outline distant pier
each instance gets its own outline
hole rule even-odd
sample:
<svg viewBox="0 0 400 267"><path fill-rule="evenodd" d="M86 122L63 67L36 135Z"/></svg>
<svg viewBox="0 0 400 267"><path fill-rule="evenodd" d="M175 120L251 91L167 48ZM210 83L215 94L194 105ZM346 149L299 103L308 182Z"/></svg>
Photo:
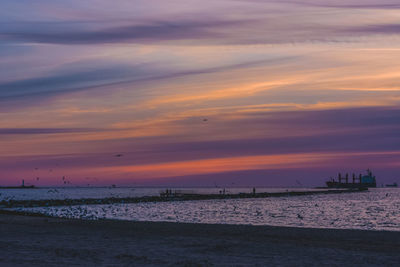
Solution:
<svg viewBox="0 0 400 267"><path fill-rule="evenodd" d="M22 184L19 186L0 186L0 189L34 189L37 188L33 185L25 185L25 181L23 180L22 179Z"/></svg>

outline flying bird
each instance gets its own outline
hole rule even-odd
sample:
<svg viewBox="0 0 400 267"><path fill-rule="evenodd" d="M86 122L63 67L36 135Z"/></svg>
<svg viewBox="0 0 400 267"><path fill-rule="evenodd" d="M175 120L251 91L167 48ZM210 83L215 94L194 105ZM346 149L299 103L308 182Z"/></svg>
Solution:
<svg viewBox="0 0 400 267"><path fill-rule="evenodd" d="M122 154L116 154L115 157L122 157L124 155Z"/></svg>

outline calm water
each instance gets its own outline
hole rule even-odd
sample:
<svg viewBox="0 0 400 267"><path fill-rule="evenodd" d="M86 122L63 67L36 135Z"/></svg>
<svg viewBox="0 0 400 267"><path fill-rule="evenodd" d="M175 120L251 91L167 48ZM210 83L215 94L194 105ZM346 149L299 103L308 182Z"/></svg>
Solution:
<svg viewBox="0 0 400 267"><path fill-rule="evenodd" d="M59 188L48 188L26 189L0 189L0 200L5 200L10 199L19 200L62 199L102 198L115 197L132 197L155 196L159 196L161 191L167 188L135 188L123 187L119 188L103 187L85 187L79 188L61 187ZM172 188L172 190L182 190L187 192L191 192L203 194L219 194L219 191L223 188ZM317 190L319 189L301 188L257 188L257 192L285 192L286 190L293 191L308 191ZM243 192L248 193L252 192L252 188L227 188L225 193L239 193Z"/></svg>
<svg viewBox="0 0 400 267"><path fill-rule="evenodd" d="M26 208L22 210L38 212L53 216L72 218L97 219L114 219L140 221L159 221L197 223L240 224L286 226L321 228L337 228L356 229L400 231L400 189L382 189L372 189L368 192L357 193L288 197L257 199L242 199L172 202L127 204L74 206L70 207Z"/></svg>

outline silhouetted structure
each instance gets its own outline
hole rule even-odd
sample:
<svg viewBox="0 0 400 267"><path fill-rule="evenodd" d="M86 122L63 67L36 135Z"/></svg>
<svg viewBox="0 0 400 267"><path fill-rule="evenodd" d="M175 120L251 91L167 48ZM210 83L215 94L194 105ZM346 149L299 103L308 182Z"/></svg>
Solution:
<svg viewBox="0 0 400 267"><path fill-rule="evenodd" d="M6 186L4 187L0 186L0 189L32 189L36 187L33 185L26 186L23 178L21 186Z"/></svg>
<svg viewBox="0 0 400 267"><path fill-rule="evenodd" d="M327 187L332 188L363 188L376 187L376 180L375 176L373 176L371 171L368 168L367 173L367 175L363 175L361 174L357 177L353 172L352 177L352 182L349 183L349 175L347 172L344 179L344 182L341 173L338 174L338 181L335 181L335 179L331 178L331 180L326 182Z"/></svg>

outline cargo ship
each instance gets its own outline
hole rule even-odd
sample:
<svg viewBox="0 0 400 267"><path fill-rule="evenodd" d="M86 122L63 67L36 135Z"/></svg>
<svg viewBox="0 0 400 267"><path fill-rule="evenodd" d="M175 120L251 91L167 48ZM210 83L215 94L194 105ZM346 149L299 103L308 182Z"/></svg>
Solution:
<svg viewBox="0 0 400 267"><path fill-rule="evenodd" d="M347 172L343 178L341 173L338 174L338 176L337 181L333 178L326 182L327 187L330 188L375 188L376 186L376 180L375 176L373 176L372 172L368 169L366 175L359 174L357 177L357 175L353 173L350 181L349 176Z"/></svg>

